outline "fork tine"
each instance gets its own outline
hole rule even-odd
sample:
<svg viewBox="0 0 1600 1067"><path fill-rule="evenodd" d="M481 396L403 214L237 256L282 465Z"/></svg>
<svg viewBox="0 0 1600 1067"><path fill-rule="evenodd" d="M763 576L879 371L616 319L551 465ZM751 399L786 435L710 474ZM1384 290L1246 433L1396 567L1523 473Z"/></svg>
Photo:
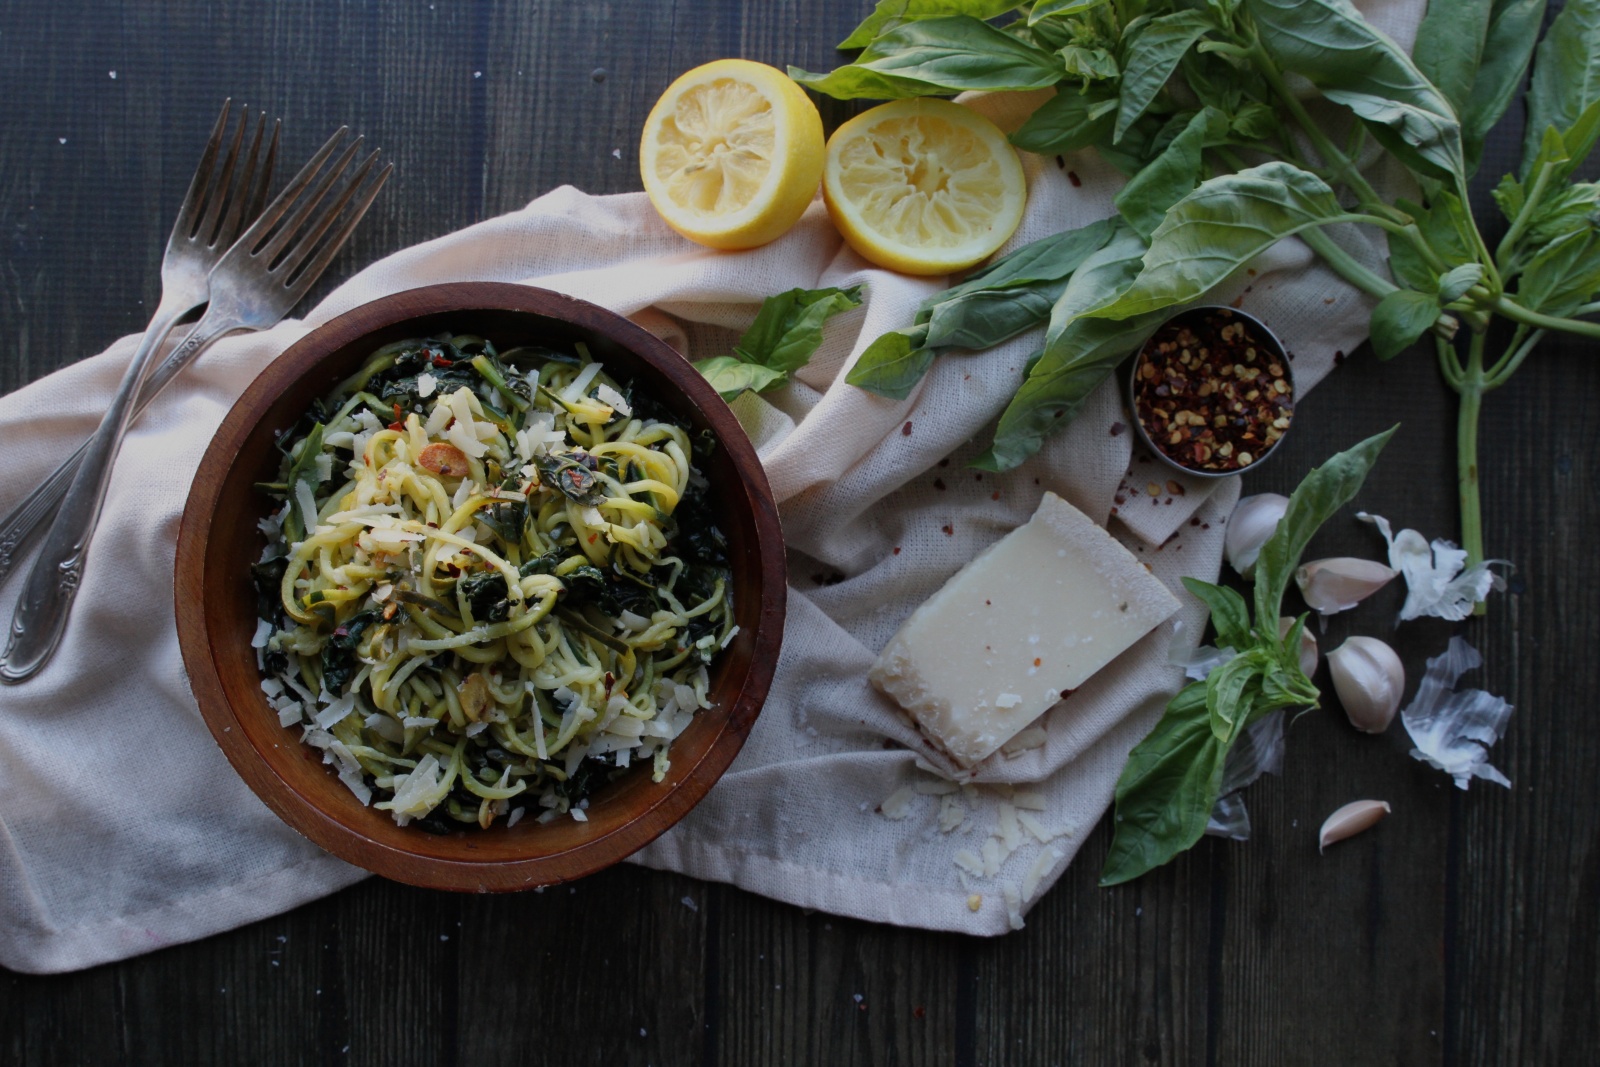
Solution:
<svg viewBox="0 0 1600 1067"><path fill-rule="evenodd" d="M172 232L172 241L187 240L194 231L204 197L204 191L210 184L211 171L226 131L231 104L231 97L225 100L207 143L180 210Z"/></svg>
<svg viewBox="0 0 1600 1067"><path fill-rule="evenodd" d="M245 219L254 217L242 214L251 196L253 182L255 178L260 150L266 127L266 116L264 112L258 112L255 133L248 152L238 173L236 181L228 184L226 191L227 208L211 244L224 249L234 242Z"/></svg>
<svg viewBox="0 0 1600 1067"><path fill-rule="evenodd" d="M271 139L268 145L266 156L260 168L254 188L249 191L249 195L246 219L254 219L260 216L266 204L272 175L275 165L281 129L281 120L274 119Z"/></svg>
<svg viewBox="0 0 1600 1067"><path fill-rule="evenodd" d="M224 209L235 198L231 195L235 172L238 166L244 135L250 123L250 107L246 105L241 108L240 120L223 161L221 171L208 188L203 216L196 230L191 232L190 237L199 239L202 244L208 246L216 244Z"/></svg>
<svg viewBox="0 0 1600 1067"><path fill-rule="evenodd" d="M295 237L306 221L345 171L364 141L359 135L340 155L327 172L318 179L317 185L304 200L296 204L291 215L256 253L272 268L281 259L283 251Z"/></svg>
<svg viewBox="0 0 1600 1067"><path fill-rule="evenodd" d="M298 267L296 272L288 276L285 284L294 301L298 301L324 271L331 260L344 245L393 171L393 164L387 164L367 181L367 186L353 202L342 225L327 238L310 261Z"/></svg>
<svg viewBox="0 0 1600 1067"><path fill-rule="evenodd" d="M237 243L244 244L252 255L313 179L331 154L348 133L348 127L341 126L305 165L271 203L264 210Z"/></svg>
<svg viewBox="0 0 1600 1067"><path fill-rule="evenodd" d="M338 219L341 212L356 194L360 185L381 154L376 150L366 158L349 178L337 200L320 212L319 217L311 222L307 231L302 235L297 235L292 245L285 249L280 258L280 268L284 270L286 277L291 276L313 251L318 241Z"/></svg>

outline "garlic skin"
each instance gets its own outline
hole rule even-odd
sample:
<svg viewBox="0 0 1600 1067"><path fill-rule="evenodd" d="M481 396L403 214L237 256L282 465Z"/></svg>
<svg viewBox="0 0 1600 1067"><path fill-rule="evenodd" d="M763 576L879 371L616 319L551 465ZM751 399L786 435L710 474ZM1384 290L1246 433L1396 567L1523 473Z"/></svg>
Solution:
<svg viewBox="0 0 1600 1067"><path fill-rule="evenodd" d="M1225 555L1231 567L1246 579L1251 578L1261 549L1274 533L1288 506L1289 499L1279 494L1265 493L1242 498L1230 516L1225 537Z"/></svg>
<svg viewBox="0 0 1600 1067"><path fill-rule="evenodd" d="M1399 657L1390 646L1378 639L1362 636L1351 636L1343 645L1327 654L1327 660L1337 695L1352 725L1363 732L1375 734L1386 730L1398 709L1405 687L1405 673Z"/></svg>
<svg viewBox="0 0 1600 1067"><path fill-rule="evenodd" d="M1298 665L1308 679L1314 675L1320 658L1318 642L1309 627L1303 627L1301 633L1298 654ZM1279 639L1286 637L1295 622L1294 618L1285 616L1279 618Z"/></svg>
<svg viewBox="0 0 1600 1067"><path fill-rule="evenodd" d="M1319 830L1319 853L1324 853L1327 845L1351 837L1371 827L1392 811L1391 806L1387 802L1375 800L1362 800L1345 805L1338 809L1327 818Z"/></svg>
<svg viewBox="0 0 1600 1067"><path fill-rule="evenodd" d="M1348 610L1395 578L1399 572L1381 563L1352 557L1337 557L1307 563L1297 569L1295 579L1308 606L1323 616Z"/></svg>

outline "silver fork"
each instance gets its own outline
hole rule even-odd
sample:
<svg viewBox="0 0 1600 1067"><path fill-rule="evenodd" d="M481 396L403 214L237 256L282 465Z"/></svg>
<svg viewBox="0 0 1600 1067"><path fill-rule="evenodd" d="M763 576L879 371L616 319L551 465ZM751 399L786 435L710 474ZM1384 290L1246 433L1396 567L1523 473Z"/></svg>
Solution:
<svg viewBox="0 0 1600 1067"><path fill-rule="evenodd" d="M223 334L239 329L262 329L277 323L301 299L349 237L390 174L393 165L374 170L379 153L373 151L347 178L331 201L323 203L345 175L364 140L358 136L320 179L317 175L348 132L341 127L210 271L208 308L178 348L145 381L146 366L131 366L97 435L83 447L80 464L18 600L5 653L0 659L0 683L25 681L44 666L59 643L81 577L84 558L133 397L143 383L140 407L162 389L196 354ZM141 343L140 355L148 365L154 347Z"/></svg>
<svg viewBox="0 0 1600 1067"><path fill-rule="evenodd" d="M250 108L242 107L239 125L218 170L218 155L224 146L232 100L225 100L214 126L168 242L161 268L162 295L134 358L134 366L158 349L181 317L207 303L210 292L208 276L225 251L263 211L279 142L280 123L275 119L265 156L260 155L267 117L260 113L247 156L239 161L244 135L250 121ZM34 529L53 513L89 445L88 441L0 523L0 584L10 574L19 549ZM148 388L141 390L131 421L154 394Z"/></svg>

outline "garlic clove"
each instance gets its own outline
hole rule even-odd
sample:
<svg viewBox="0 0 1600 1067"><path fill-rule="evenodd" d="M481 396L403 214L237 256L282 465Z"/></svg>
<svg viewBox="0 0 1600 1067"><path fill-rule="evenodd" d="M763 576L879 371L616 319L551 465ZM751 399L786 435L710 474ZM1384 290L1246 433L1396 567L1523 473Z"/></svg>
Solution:
<svg viewBox="0 0 1600 1067"><path fill-rule="evenodd" d="M1303 627L1301 631L1298 658L1300 668L1307 678L1314 676L1319 660L1319 646L1315 636L1308 627ZM1279 617L1279 637L1285 638L1296 621L1291 617Z"/></svg>
<svg viewBox="0 0 1600 1067"><path fill-rule="evenodd" d="M1244 498L1239 501L1229 519L1225 539L1225 553L1229 563L1242 577L1251 578L1261 549L1274 533L1288 506L1288 498L1279 494L1265 493Z"/></svg>
<svg viewBox="0 0 1600 1067"><path fill-rule="evenodd" d="M1354 635L1326 656L1336 693L1352 725L1367 733L1380 733L1386 730L1398 709L1405 687L1404 669L1399 657L1390 646L1378 639Z"/></svg>
<svg viewBox="0 0 1600 1067"><path fill-rule="evenodd" d="M1328 845L1355 835L1373 826L1393 810L1388 802L1375 800L1361 800L1344 805L1331 814L1322 825L1319 832L1319 853L1323 853Z"/></svg>
<svg viewBox="0 0 1600 1067"><path fill-rule="evenodd" d="M1295 579L1308 606L1323 615L1334 614L1351 608L1392 580L1399 573L1382 563L1351 557L1337 557L1304 564L1296 570Z"/></svg>

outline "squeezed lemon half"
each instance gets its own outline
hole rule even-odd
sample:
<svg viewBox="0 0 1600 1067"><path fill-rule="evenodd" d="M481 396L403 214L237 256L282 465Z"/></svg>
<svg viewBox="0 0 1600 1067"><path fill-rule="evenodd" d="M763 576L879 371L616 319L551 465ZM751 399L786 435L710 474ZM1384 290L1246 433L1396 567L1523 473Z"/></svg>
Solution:
<svg viewBox="0 0 1600 1067"><path fill-rule="evenodd" d="M641 175L649 199L667 224L689 239L719 249L748 249L770 242L794 226L815 194L823 167L824 141L819 113L802 89L781 71L753 61L725 58L694 68L671 83L644 122L640 153Z"/></svg>
<svg viewBox="0 0 1600 1067"><path fill-rule="evenodd" d="M999 128L966 107L939 99L919 98L891 102L864 112L840 126L827 143L823 183L825 201L833 221L852 248L875 264L910 274L937 275L969 267L995 252L1015 231L1026 203L1026 184L1019 159Z"/></svg>

